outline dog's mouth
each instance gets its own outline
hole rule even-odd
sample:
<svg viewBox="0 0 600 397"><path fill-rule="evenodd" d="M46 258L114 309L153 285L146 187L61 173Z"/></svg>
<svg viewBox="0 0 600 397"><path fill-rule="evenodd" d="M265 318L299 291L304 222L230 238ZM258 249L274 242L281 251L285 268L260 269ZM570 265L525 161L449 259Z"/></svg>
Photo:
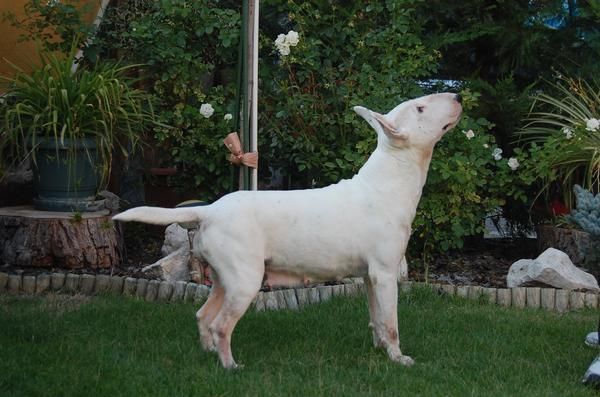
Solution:
<svg viewBox="0 0 600 397"><path fill-rule="evenodd" d="M462 111L461 113L460 111L457 115L453 116L454 120L454 121L451 122L444 125L443 127L443 131L446 132L450 130L455 127L458 123L460 119Z"/></svg>

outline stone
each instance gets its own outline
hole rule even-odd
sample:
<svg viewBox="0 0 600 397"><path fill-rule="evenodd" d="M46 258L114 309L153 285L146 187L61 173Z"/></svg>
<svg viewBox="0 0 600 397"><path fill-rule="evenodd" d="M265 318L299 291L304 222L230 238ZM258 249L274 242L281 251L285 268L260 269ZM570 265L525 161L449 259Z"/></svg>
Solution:
<svg viewBox="0 0 600 397"><path fill-rule="evenodd" d="M210 292L210 288L209 287L205 285L199 284L198 286L197 284L196 292L194 298L194 302L196 303L200 303L205 301L208 297Z"/></svg>
<svg viewBox="0 0 600 397"><path fill-rule="evenodd" d="M406 258L407 257L403 257L400 264L399 268L398 279L399 282L408 280L408 264Z"/></svg>
<svg viewBox="0 0 600 397"><path fill-rule="evenodd" d="M2 292L6 290L6 288L8 280L8 274L3 272L0 272L0 292Z"/></svg>
<svg viewBox="0 0 600 397"><path fill-rule="evenodd" d="M555 309L560 312L564 312L568 311L569 307L569 305L570 291L566 290L556 290L555 299Z"/></svg>
<svg viewBox="0 0 600 397"><path fill-rule="evenodd" d="M50 274L44 273L37 276L35 293L38 294L42 293L46 291L50 288L51 277Z"/></svg>
<svg viewBox="0 0 600 397"><path fill-rule="evenodd" d="M344 284L344 291L346 296L350 296L349 297L358 295L359 293L358 285L356 284Z"/></svg>
<svg viewBox="0 0 600 397"><path fill-rule="evenodd" d="M134 296L137 286L137 279L132 277L126 277L124 281L123 291L123 295L128 296Z"/></svg>
<svg viewBox="0 0 600 397"><path fill-rule="evenodd" d="M424 285L428 286L434 292L441 294L442 292L442 284L440 283L431 283L427 284Z"/></svg>
<svg viewBox="0 0 600 397"><path fill-rule="evenodd" d="M512 306L518 307L520 308L524 308L526 304L526 291L527 289L523 287L517 287L511 289L512 299Z"/></svg>
<svg viewBox="0 0 600 397"><path fill-rule="evenodd" d="M80 279L80 290L82 294L87 295L92 295L94 291L94 289L96 277L95 275L87 274L83 274Z"/></svg>
<svg viewBox="0 0 600 397"><path fill-rule="evenodd" d="M183 281L179 281L174 284L173 293L171 297L172 302L173 301L178 301L183 300L187 283L187 282Z"/></svg>
<svg viewBox="0 0 600 397"><path fill-rule="evenodd" d="M190 253L189 246L184 246L162 258L155 263L142 268L142 272L156 276L162 280L165 281L174 283L178 281L190 281L190 273L189 264L191 255Z"/></svg>
<svg viewBox="0 0 600 397"><path fill-rule="evenodd" d="M332 291L334 297L344 296L344 286L340 284L336 285L334 285Z"/></svg>
<svg viewBox="0 0 600 397"><path fill-rule="evenodd" d="M333 296L332 293L332 289L328 286L319 286L318 288L317 286L318 293L319 291L320 302L324 302L328 300Z"/></svg>
<svg viewBox="0 0 600 397"><path fill-rule="evenodd" d="M511 306L512 302L511 303L512 294L510 289L501 288L497 290L497 303L502 306Z"/></svg>
<svg viewBox="0 0 600 397"><path fill-rule="evenodd" d="M254 306L256 311L263 311L265 310L265 306L264 291L263 293L262 291L258 293L255 299Z"/></svg>
<svg viewBox="0 0 600 397"><path fill-rule="evenodd" d="M594 309L598 307L598 294L594 293L586 293L585 296L585 307L590 308L594 308Z"/></svg>
<svg viewBox="0 0 600 397"><path fill-rule="evenodd" d="M145 294L144 299L149 302L152 302L156 300L160 283L160 281L156 280L150 280L147 285Z"/></svg>
<svg viewBox="0 0 600 397"><path fill-rule="evenodd" d="M544 284L545 285L563 289L584 290L596 292L600 291L597 280L590 274L578 268L572 263L567 254L553 248L549 248L534 260L522 259L512 264L507 275L507 284L510 288L515 287Z"/></svg>
<svg viewBox="0 0 600 397"><path fill-rule="evenodd" d="M65 292L73 293L77 292L79 288L80 275L76 274L72 274L70 273L66 275L64 286L63 288Z"/></svg>
<svg viewBox="0 0 600 397"><path fill-rule="evenodd" d="M36 277L34 276L23 276L22 281L22 289L24 293L28 295L32 295L35 293Z"/></svg>
<svg viewBox="0 0 600 397"><path fill-rule="evenodd" d="M399 283L399 288L400 292L406 292L411 290L413 283L410 281L403 281Z"/></svg>
<svg viewBox="0 0 600 397"><path fill-rule="evenodd" d="M22 276L19 274L10 274L8 277L7 291L12 294L17 294L20 292L22 281Z"/></svg>
<svg viewBox="0 0 600 397"><path fill-rule="evenodd" d="M536 308L540 308L541 304L541 288L535 287L531 287L526 289L526 303L527 307Z"/></svg>
<svg viewBox="0 0 600 397"><path fill-rule="evenodd" d="M110 279L110 292L113 294L117 295L121 295L123 291L124 279L122 276L112 276Z"/></svg>
<svg viewBox="0 0 600 397"><path fill-rule="evenodd" d="M161 250L162 253L165 257L172 253L179 250L184 246L189 252L190 245L189 240L188 233L187 229L182 228L179 224L175 223L168 226L165 230L165 236Z"/></svg>
<svg viewBox="0 0 600 397"><path fill-rule="evenodd" d="M105 293L109 291L110 285L110 276L106 275L97 275L94 289L95 293Z"/></svg>
<svg viewBox="0 0 600 397"><path fill-rule="evenodd" d="M274 291L269 291L264 293L265 310L276 310L279 308L277 299L275 295Z"/></svg>
<svg viewBox="0 0 600 397"><path fill-rule="evenodd" d="M61 289L63 287L65 279L65 274L63 273L52 273L51 278L51 288L53 291L57 291Z"/></svg>
<svg viewBox="0 0 600 397"><path fill-rule="evenodd" d="M457 286L456 291L456 295L460 297L467 298L468 296L469 286Z"/></svg>
<svg viewBox="0 0 600 397"><path fill-rule="evenodd" d="M299 308L298 299L297 301L296 291L293 289L287 289L283 291L283 293L284 297L287 308L291 310L296 310ZM339 287L341 286L337 286L335 287Z"/></svg>
<svg viewBox="0 0 600 397"><path fill-rule="evenodd" d="M444 284L441 286L441 290L445 293L451 296L454 296L456 293L456 289L454 285L450 284Z"/></svg>
<svg viewBox="0 0 600 397"><path fill-rule="evenodd" d="M298 301L298 305L301 307L306 306L310 304L308 296L308 292L306 288L300 288L295 290L296 296ZM346 284L349 285L351 284Z"/></svg>
<svg viewBox="0 0 600 397"><path fill-rule="evenodd" d="M189 281L186 285L184 295L184 301L186 302L190 302L194 299L198 285L199 284L193 283L189 283Z"/></svg>
<svg viewBox="0 0 600 397"><path fill-rule="evenodd" d="M476 300L480 298L483 292L482 291L483 288L480 286L469 286L468 295L469 298L472 299Z"/></svg>
<svg viewBox="0 0 600 397"><path fill-rule="evenodd" d="M159 285L157 297L159 299L157 300L166 301L170 300L173 290L173 284L170 284L172 283L166 281L162 281Z"/></svg>
<svg viewBox="0 0 600 397"><path fill-rule="evenodd" d="M483 288L482 291L483 295L487 297L487 301L491 304L496 304L497 302L497 288Z"/></svg>
<svg viewBox="0 0 600 397"><path fill-rule="evenodd" d="M585 293L580 292L576 291L572 291L570 292L569 303L569 307L572 309L576 310L583 309L585 306Z"/></svg>
<svg viewBox="0 0 600 397"><path fill-rule="evenodd" d="M136 296L140 298L145 298L148 284L148 280L146 279L141 278L137 280Z"/></svg>
<svg viewBox="0 0 600 397"><path fill-rule="evenodd" d="M311 304L316 304L320 303L320 296L319 292L317 288L313 287L308 290L308 296L310 305Z"/></svg>
<svg viewBox="0 0 600 397"><path fill-rule="evenodd" d="M274 290L276 300L277 300L278 305L279 309L285 309L288 307L287 306L283 290L276 290L275 292Z"/></svg>
<svg viewBox="0 0 600 397"><path fill-rule="evenodd" d="M541 306L543 309L550 310L554 310L555 306L555 300L556 290L553 288L541 288Z"/></svg>

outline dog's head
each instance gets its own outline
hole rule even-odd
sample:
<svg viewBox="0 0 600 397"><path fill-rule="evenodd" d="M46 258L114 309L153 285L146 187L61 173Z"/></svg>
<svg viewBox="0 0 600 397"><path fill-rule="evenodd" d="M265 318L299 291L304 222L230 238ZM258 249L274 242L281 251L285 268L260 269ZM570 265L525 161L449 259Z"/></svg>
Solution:
<svg viewBox="0 0 600 397"><path fill-rule="evenodd" d="M383 141L396 148L409 147L430 148L438 142L444 134L453 128L458 123L462 110L460 95L451 93L439 93L425 96L401 103L388 113L384 115L360 106L354 107L354 111L364 118L377 132L379 141Z"/></svg>

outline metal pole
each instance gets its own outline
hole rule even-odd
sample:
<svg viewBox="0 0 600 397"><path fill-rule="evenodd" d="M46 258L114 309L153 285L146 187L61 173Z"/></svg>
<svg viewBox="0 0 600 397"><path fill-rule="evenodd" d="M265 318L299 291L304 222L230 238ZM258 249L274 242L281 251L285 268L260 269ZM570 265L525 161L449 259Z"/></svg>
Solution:
<svg viewBox="0 0 600 397"><path fill-rule="evenodd" d="M250 135L250 151L258 151L258 52L259 46L258 42L259 32L259 0L253 0L254 5L252 26L253 24L252 49L251 55L252 59L252 66L251 89L252 96L251 103L251 109L252 113L250 118L251 122ZM257 183L258 169L251 169L250 188L252 190L257 190Z"/></svg>
<svg viewBox="0 0 600 397"><path fill-rule="evenodd" d="M249 120L249 108L250 102L248 87L249 89L249 75L248 71L249 67L249 63L248 54L251 23L248 23L253 19L250 19L249 0L243 0L242 21L242 43L243 41L242 74L243 80L242 87L243 91L242 102L241 130L240 137L244 152L248 152L250 140L249 129L250 125ZM249 175L248 168L244 166L240 166L240 190L248 190L249 186Z"/></svg>

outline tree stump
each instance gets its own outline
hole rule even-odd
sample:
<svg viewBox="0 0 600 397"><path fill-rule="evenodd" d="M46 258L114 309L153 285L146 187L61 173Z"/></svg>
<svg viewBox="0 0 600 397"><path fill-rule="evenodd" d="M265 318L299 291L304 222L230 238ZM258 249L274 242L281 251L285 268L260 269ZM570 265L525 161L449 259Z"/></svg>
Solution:
<svg viewBox="0 0 600 397"><path fill-rule="evenodd" d="M585 264L591 245L590 234L576 229L556 227L552 225L539 225L537 230L538 238L538 248L541 253L548 248L552 247L560 250L566 253L575 265L580 265Z"/></svg>
<svg viewBox="0 0 600 397"><path fill-rule="evenodd" d="M0 262L10 265L17 266L52 268L56 267L73 269L88 268L107 268L117 265L121 262L123 241L119 226L114 224L107 210L95 212L75 213L36 211L31 206L0 207Z"/></svg>

